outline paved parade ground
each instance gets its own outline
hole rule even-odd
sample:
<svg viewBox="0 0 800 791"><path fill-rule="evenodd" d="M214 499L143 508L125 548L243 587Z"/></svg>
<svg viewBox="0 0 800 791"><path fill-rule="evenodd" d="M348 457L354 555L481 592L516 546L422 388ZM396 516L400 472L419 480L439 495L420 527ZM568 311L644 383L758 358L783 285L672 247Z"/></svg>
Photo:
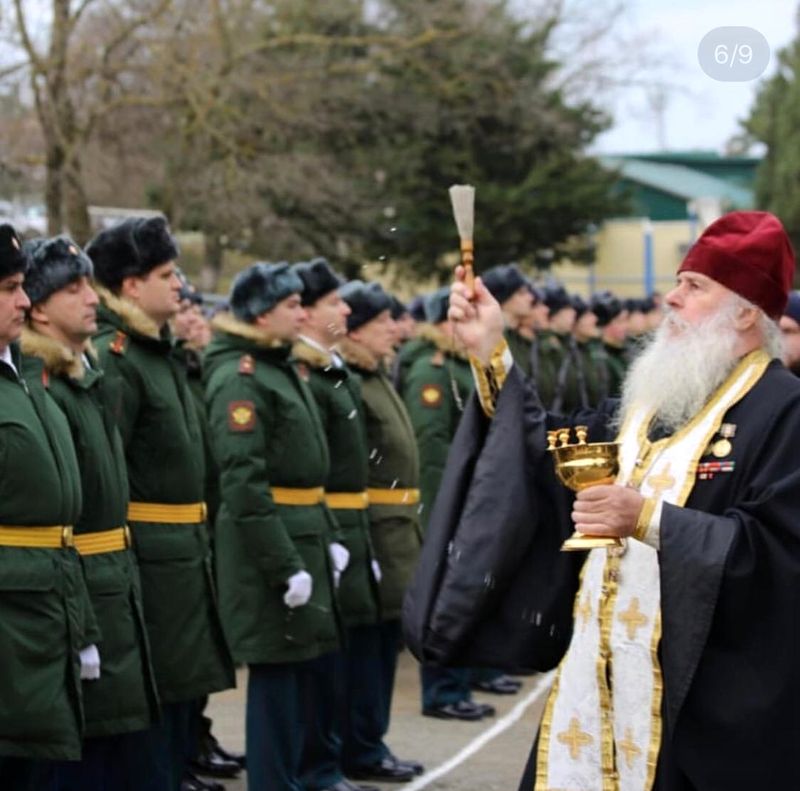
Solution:
<svg viewBox="0 0 800 791"><path fill-rule="evenodd" d="M525 677L521 691L515 695L491 695L475 692L475 699L496 706L497 716L476 722L438 720L421 716L417 662L405 651L400 657L391 728L387 742L400 758L414 758L426 764L426 773L412 782L401 784L373 784L385 789L401 791L515 791L541 716L551 675ZM246 670L240 670L237 677L237 689L212 696L208 712L214 721L214 731L224 746L239 750L244 750L244 709ZM228 791L245 791L246 783L243 776L238 781L224 781Z"/></svg>

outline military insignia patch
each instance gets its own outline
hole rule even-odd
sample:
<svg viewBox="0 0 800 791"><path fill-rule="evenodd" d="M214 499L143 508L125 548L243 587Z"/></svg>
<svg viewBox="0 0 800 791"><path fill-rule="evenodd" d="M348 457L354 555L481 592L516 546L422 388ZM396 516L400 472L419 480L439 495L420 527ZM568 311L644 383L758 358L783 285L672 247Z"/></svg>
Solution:
<svg viewBox="0 0 800 791"><path fill-rule="evenodd" d="M249 354L245 354L240 358L238 372L245 375L250 375L254 374L255 364L253 357Z"/></svg>
<svg viewBox="0 0 800 791"><path fill-rule="evenodd" d="M230 402L228 406L228 423L230 431L239 432L245 432L252 431L255 425L256 419L256 415L254 403L248 400Z"/></svg>
<svg viewBox="0 0 800 791"><path fill-rule="evenodd" d="M111 352L117 355L122 355L125 350L127 342L127 334L121 331L117 331L116 335L109 345L109 348Z"/></svg>
<svg viewBox="0 0 800 791"><path fill-rule="evenodd" d="M439 385L433 384L423 386L421 393L421 401L423 406L431 408L438 408L441 404L443 400L443 394L442 389Z"/></svg>

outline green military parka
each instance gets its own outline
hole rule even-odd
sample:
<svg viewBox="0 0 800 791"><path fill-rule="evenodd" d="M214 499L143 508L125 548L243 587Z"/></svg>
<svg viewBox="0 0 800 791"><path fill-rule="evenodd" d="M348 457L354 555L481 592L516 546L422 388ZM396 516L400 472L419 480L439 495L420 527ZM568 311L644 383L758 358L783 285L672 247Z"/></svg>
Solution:
<svg viewBox="0 0 800 791"><path fill-rule="evenodd" d="M327 494L366 493L368 477L368 452L366 430L359 381L342 361L301 339L294 345L293 354L302 378L308 383L317 404L330 455L330 469L325 486ZM340 580L337 594L344 624L348 627L376 623L378 618L378 590L372 567L374 555L371 543L367 508L337 508L334 503L328 503L339 527L341 542L350 554L349 563Z"/></svg>
<svg viewBox="0 0 800 791"><path fill-rule="evenodd" d="M99 330L94 341L105 374L121 391L115 413L125 449L131 502L173 506L204 502L204 450L200 424L186 380L186 370L167 332L163 334L140 308L99 288L102 302L98 310ZM144 612L159 697L163 703L188 701L235 685L233 667L220 624L212 576L208 529L203 517L189 523L129 520L141 577Z"/></svg>
<svg viewBox="0 0 800 791"><path fill-rule="evenodd" d="M419 486L419 460L414 431L404 405L381 366L361 345L347 338L341 345L342 356L360 380L366 423L369 457L368 488L381 490L416 490ZM369 504L371 540L381 571L380 594L380 610L382 621L397 620L401 614L403 597L419 555L422 539L419 517L419 502L410 502L395 504Z"/></svg>
<svg viewBox="0 0 800 791"><path fill-rule="evenodd" d="M158 718L158 704L143 618L138 567L132 550L123 548L117 551L80 554L92 606L100 631L97 643L101 659L101 677L82 683L87 737L118 734L147 728ZM41 360L47 372L49 392L67 417L77 456L83 495L83 508L73 530L76 536L118 529L126 525L128 498L128 483L124 452L113 414L114 395L110 383L97 368L87 366L81 356L54 340L29 328L23 331L21 347L24 353ZM93 360L91 351L87 349L86 356Z"/></svg>
<svg viewBox="0 0 800 791"><path fill-rule="evenodd" d="M273 496L274 489L311 490L324 487L329 473L328 449L314 398L290 359L291 346L264 336L257 328L225 313L214 319L215 336L205 354L206 397L212 450L220 471L220 507L215 530L217 570L223 621L236 661L250 664L295 662L313 658L338 648L339 628L328 547L338 536L335 524L324 502L305 504L278 504ZM307 604L291 609L283 602L289 577L303 569L313 577L312 597Z"/></svg>
<svg viewBox="0 0 800 791"><path fill-rule="evenodd" d="M74 760L80 757L83 722L79 651L100 637L91 613L78 555L74 549L4 545L0 546L0 656L3 662L0 677L0 756ZM66 418L43 386L42 363L25 360L26 379L21 377L8 365L0 362L0 524L4 527L73 526L80 516L82 503L78 466ZM22 362L16 345L10 347L16 371L22 371Z"/></svg>

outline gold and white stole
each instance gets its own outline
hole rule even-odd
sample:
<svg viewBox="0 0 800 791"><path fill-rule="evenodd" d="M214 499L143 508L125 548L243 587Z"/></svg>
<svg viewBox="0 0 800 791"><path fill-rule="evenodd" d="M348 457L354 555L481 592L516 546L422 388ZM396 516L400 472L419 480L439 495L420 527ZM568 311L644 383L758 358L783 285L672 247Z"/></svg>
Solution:
<svg viewBox="0 0 800 791"><path fill-rule="evenodd" d="M574 629L570 646L558 669L540 728L535 791L648 791L653 784L661 737L662 677L657 655L661 632L658 551L640 541L628 540L624 551L592 549L583 568L574 609ZM634 408L624 421L617 440L620 444L620 471L617 484L636 486L644 496L682 507L691 492L699 459L719 429L727 411L745 395L761 377L771 358L760 350L745 356L694 419L670 437L651 443L646 437L653 413Z"/></svg>

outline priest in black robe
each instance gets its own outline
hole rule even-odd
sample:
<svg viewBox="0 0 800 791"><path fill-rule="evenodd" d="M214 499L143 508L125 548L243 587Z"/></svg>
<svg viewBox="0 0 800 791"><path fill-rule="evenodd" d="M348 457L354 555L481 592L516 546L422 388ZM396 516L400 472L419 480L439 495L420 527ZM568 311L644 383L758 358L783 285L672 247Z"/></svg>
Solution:
<svg viewBox="0 0 800 791"><path fill-rule="evenodd" d="M406 599L404 622L408 644L420 658L445 664L488 664L558 670L520 790L703 791L800 787L800 528L800 382L780 364L779 320L790 290L796 261L788 238L778 219L764 212L732 212L712 224L689 251L668 296L665 322L628 372L621 402L605 402L597 411L564 417L545 413L533 386L519 375L503 343L500 309L478 280L470 293L459 274L451 296L450 318L471 356L478 388L455 438L416 576ZM620 472L615 484L590 487L573 496L555 478L545 432L572 424L588 425L590 443L616 438L620 445ZM558 548L574 527L586 534L621 537L622 548L563 554Z"/></svg>

